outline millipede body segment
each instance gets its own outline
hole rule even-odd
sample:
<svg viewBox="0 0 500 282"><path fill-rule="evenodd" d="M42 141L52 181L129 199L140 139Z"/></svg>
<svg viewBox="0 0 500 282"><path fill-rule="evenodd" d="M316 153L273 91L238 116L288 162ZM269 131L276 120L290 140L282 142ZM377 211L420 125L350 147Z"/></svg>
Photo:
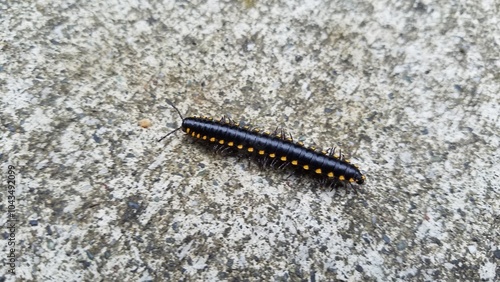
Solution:
<svg viewBox="0 0 500 282"><path fill-rule="evenodd" d="M360 171L356 165L351 164L348 160L343 158L341 153L336 155L333 149L328 152L306 147L300 142L294 142L291 137L287 137L285 133L277 131L273 133L261 131L257 129L251 129L247 126L241 126L230 119L224 118L217 120L207 117L194 117L182 118L181 114L182 122L181 129L191 137L236 151L244 152L259 157L269 160L274 164L280 164L280 166L290 165L303 171L319 177L326 182L337 184L339 183L350 184L363 184L366 178Z"/></svg>

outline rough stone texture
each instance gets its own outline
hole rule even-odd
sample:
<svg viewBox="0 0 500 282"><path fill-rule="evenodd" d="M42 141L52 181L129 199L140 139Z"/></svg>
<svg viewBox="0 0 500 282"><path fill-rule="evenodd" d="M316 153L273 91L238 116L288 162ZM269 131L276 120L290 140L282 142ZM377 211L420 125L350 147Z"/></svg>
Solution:
<svg viewBox="0 0 500 282"><path fill-rule="evenodd" d="M16 210L20 222L16 233L17 279L27 281L67 281L90 280L139 281L164 280L293 281L347 280L384 281L393 280L492 281L500 277L500 117L500 6L497 1L333 1L196 1L38 1L10 1L0 3L0 78L2 138L0 155L4 177L10 163L18 171ZM308 144L341 145L366 172L368 181L359 195L325 191L314 182L260 167L254 163L211 153L178 133L159 143L154 141L180 124L179 117L164 100L172 100L185 115L203 114L218 117L228 114L271 130L281 125ZM1 225L7 221L6 189L2 188ZM1 267L0 280L15 280ZM137 123L148 118L153 124L145 129ZM6 244L2 244L2 258L7 253Z"/></svg>

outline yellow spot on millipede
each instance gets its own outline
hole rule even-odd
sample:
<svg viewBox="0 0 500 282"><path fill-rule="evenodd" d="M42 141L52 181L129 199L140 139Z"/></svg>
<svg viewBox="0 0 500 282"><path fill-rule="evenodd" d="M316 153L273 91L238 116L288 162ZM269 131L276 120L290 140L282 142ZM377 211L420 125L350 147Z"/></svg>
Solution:
<svg viewBox="0 0 500 282"><path fill-rule="evenodd" d="M286 161L287 160L286 156L282 156L280 159L282 160L280 161Z"/></svg>
<svg viewBox="0 0 500 282"><path fill-rule="evenodd" d="M315 173L320 174L322 173L322 170L319 168L315 170Z"/></svg>
<svg viewBox="0 0 500 282"><path fill-rule="evenodd" d="M265 153L265 151L263 150L259 150L258 154L259 152L259 155L264 155Z"/></svg>
<svg viewBox="0 0 500 282"><path fill-rule="evenodd" d="M192 129L188 128L186 129L186 133L188 133L189 134L191 130Z"/></svg>
<svg viewBox="0 0 500 282"><path fill-rule="evenodd" d="M202 135L198 133L196 136L198 138L202 137L200 136Z"/></svg>
<svg viewBox="0 0 500 282"><path fill-rule="evenodd" d="M196 133L193 131L191 135L193 137L195 137Z"/></svg>
<svg viewBox="0 0 500 282"><path fill-rule="evenodd" d="M303 166L304 170L309 170L309 166L307 165L305 165Z"/></svg>
<svg viewBox="0 0 500 282"><path fill-rule="evenodd" d="M212 139L211 137L209 141L211 142L215 142L216 140L216 138L212 137Z"/></svg>
<svg viewBox="0 0 500 282"><path fill-rule="evenodd" d="M304 146L304 143L299 141L300 142L297 142L298 145L303 146Z"/></svg>
<svg viewBox="0 0 500 282"><path fill-rule="evenodd" d="M202 138L203 140L207 140L207 136L203 136Z"/></svg>
<svg viewBox="0 0 500 282"><path fill-rule="evenodd" d="M268 155L270 156L268 157L275 158L276 154L275 156L275 153L272 153Z"/></svg>
<svg viewBox="0 0 500 282"><path fill-rule="evenodd" d="M223 140L219 140L219 144L221 144L221 145L225 143L225 141Z"/></svg>
<svg viewBox="0 0 500 282"><path fill-rule="evenodd" d="M243 145L239 144L241 145L237 145L237 148L241 150L242 148L243 150Z"/></svg>
<svg viewBox="0 0 500 282"><path fill-rule="evenodd" d="M249 151L247 152L253 152L254 150L254 148L253 147L249 147L247 150Z"/></svg>
<svg viewBox="0 0 500 282"><path fill-rule="evenodd" d="M354 183L356 181L352 178L350 178L349 181L350 183Z"/></svg>
<svg viewBox="0 0 500 282"><path fill-rule="evenodd" d="M334 176L333 172L330 172L326 175L330 178L333 178Z"/></svg>
<svg viewBox="0 0 500 282"><path fill-rule="evenodd" d="M297 160L293 160L292 159L291 164L295 166L298 165L298 161Z"/></svg>
<svg viewBox="0 0 500 282"><path fill-rule="evenodd" d="M230 143L229 141L227 145L230 147L234 146L234 143L231 141Z"/></svg>
<svg viewBox="0 0 500 282"><path fill-rule="evenodd" d="M339 177L340 182L341 181L345 181L345 177L342 175L340 176Z"/></svg>

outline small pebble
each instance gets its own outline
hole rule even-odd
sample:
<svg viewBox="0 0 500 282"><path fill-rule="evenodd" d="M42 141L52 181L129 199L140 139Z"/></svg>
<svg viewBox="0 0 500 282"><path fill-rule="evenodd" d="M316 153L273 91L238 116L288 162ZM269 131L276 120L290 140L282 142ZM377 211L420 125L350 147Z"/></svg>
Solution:
<svg viewBox="0 0 500 282"><path fill-rule="evenodd" d="M128 204L129 207L133 209L139 209L139 204L135 202L129 201Z"/></svg>
<svg viewBox="0 0 500 282"><path fill-rule="evenodd" d="M407 246L407 245L406 241L403 240L401 241L397 244L397 249L400 251L404 250Z"/></svg>
<svg viewBox="0 0 500 282"><path fill-rule="evenodd" d="M142 119L138 121L138 125L142 127L143 128L147 128L151 127L152 123L151 120L147 119Z"/></svg>

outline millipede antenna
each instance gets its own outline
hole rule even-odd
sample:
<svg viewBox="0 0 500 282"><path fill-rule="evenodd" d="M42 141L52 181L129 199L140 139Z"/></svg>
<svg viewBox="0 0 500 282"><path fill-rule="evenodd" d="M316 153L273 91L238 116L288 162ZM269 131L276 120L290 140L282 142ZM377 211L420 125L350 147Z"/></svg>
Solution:
<svg viewBox="0 0 500 282"><path fill-rule="evenodd" d="M169 100L167 98L166 101L170 106L174 108L174 109L178 114L180 116L181 120L185 120L184 119L178 108Z"/></svg>
<svg viewBox="0 0 500 282"><path fill-rule="evenodd" d="M170 100L166 99L167 104L168 104L177 112L183 122L184 119L180 111L179 110ZM181 126L172 131L167 134L159 139L158 142L162 141L164 139L177 131L183 127Z"/></svg>

